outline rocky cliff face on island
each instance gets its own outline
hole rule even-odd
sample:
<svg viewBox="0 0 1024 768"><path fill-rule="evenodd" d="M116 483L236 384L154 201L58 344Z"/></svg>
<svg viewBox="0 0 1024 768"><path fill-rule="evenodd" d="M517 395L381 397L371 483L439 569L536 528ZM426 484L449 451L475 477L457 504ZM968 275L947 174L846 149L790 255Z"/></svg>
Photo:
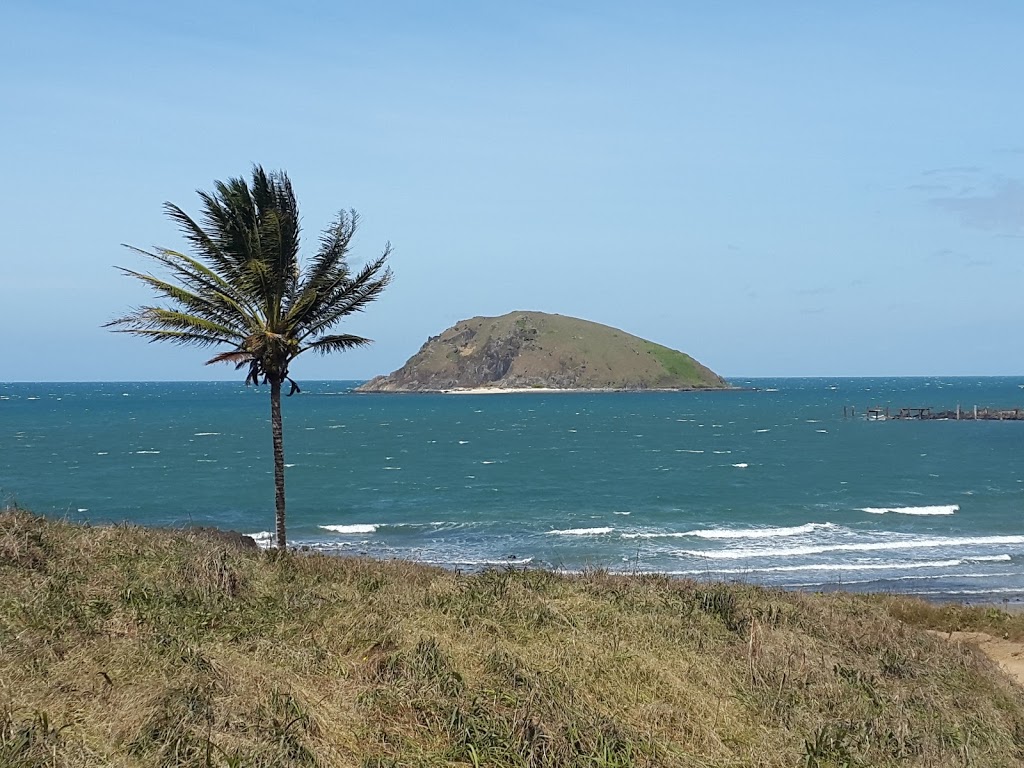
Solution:
<svg viewBox="0 0 1024 768"><path fill-rule="evenodd" d="M676 389L685 390L730 388L726 381L688 355L607 326L572 317L521 310L498 317L477 317L459 322L426 342L404 366L389 375L376 377L357 389L363 392L421 392L487 388L537 388L621 390Z"/></svg>

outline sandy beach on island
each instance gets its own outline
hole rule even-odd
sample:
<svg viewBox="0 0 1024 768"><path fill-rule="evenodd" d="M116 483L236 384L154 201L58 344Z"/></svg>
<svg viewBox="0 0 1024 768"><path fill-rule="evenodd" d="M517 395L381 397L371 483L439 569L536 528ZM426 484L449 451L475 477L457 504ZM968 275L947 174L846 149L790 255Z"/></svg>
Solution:
<svg viewBox="0 0 1024 768"><path fill-rule="evenodd" d="M458 395L539 393L543 394L560 393L574 394L597 393L661 392L680 392L713 391L732 388L655 388L633 389L611 388L584 388L518 387L478 387L476 388L438 390L436 393Z"/></svg>
<svg viewBox="0 0 1024 768"><path fill-rule="evenodd" d="M596 389L535 387L520 388L516 387L478 387L475 388L438 390L440 394L466 395L537 393L543 394L556 393L576 393L599 392L632 391L630 390Z"/></svg>

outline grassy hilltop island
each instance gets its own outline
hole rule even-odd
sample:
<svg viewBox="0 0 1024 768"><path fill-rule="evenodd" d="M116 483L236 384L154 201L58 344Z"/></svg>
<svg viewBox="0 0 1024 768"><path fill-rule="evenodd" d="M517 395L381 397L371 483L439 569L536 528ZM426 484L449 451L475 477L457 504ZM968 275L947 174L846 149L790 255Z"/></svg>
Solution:
<svg viewBox="0 0 1024 768"><path fill-rule="evenodd" d="M555 389L566 390L697 390L730 388L728 382L686 354L611 327L573 317L530 311L518 311L497 317L477 317L461 321L430 340L396 372L377 377L358 388L362 392L431 392L461 390Z"/></svg>

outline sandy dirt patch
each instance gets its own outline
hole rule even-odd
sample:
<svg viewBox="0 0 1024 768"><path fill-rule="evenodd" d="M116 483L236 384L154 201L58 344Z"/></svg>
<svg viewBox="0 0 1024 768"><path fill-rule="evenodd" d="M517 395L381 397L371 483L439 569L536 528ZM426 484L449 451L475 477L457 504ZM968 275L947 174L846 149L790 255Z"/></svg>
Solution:
<svg viewBox="0 0 1024 768"><path fill-rule="evenodd" d="M936 635L950 641L968 644L975 646L1005 671L1018 683L1024 686L1024 643L1002 639L980 632L947 632L931 631Z"/></svg>

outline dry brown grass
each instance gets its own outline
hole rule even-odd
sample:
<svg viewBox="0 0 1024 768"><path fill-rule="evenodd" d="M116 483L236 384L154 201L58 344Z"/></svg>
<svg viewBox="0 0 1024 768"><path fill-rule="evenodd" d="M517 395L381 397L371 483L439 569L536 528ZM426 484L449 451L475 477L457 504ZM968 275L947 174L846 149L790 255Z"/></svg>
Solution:
<svg viewBox="0 0 1024 768"><path fill-rule="evenodd" d="M979 654L921 631L893 615L931 627L946 619L913 601L845 594L803 595L740 585L712 585L656 577L562 576L540 571L497 571L465 576L408 563L245 552L201 536L124 527L80 527L13 510L0 515L0 765L5 766L729 766L1015 766L1024 763L1024 694Z"/></svg>

